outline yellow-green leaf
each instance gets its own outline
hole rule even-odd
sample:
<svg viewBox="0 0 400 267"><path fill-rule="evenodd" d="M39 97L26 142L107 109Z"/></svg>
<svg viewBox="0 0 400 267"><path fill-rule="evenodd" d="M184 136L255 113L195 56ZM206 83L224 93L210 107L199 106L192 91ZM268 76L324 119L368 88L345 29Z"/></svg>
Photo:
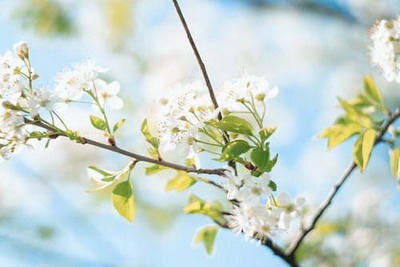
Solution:
<svg viewBox="0 0 400 267"><path fill-rule="evenodd" d="M354 105L347 101L341 98L339 98L339 102L343 109L345 110L347 118L351 120L352 122L361 126L368 129L373 127L373 122L372 118L368 115L357 109Z"/></svg>
<svg viewBox="0 0 400 267"><path fill-rule="evenodd" d="M362 172L365 170L368 164L372 150L373 147L375 142L376 132L375 130L370 129L365 132L361 134L355 143L353 149L353 157L355 162Z"/></svg>
<svg viewBox="0 0 400 267"><path fill-rule="evenodd" d="M207 124L215 127L222 130L235 133L247 135L253 135L253 126L246 120L237 116L229 115L225 117L221 120L220 121L214 120L207 122Z"/></svg>
<svg viewBox="0 0 400 267"><path fill-rule="evenodd" d="M328 148L331 149L337 146L362 130L362 129L359 125L352 123L348 123L350 124L337 124L323 131L319 136L319 137L328 139Z"/></svg>
<svg viewBox="0 0 400 267"><path fill-rule="evenodd" d="M115 189L113 190L112 195L112 202L114 207L118 212L119 214L125 218L130 222L131 222L135 219L136 209L131 185L129 181L125 181L117 185Z"/></svg>
<svg viewBox="0 0 400 267"><path fill-rule="evenodd" d="M399 180L400 176L400 147L398 147L390 151L390 164L393 177L394 177Z"/></svg>
<svg viewBox="0 0 400 267"><path fill-rule="evenodd" d="M120 120L114 125L113 130L114 133L120 129L123 125L125 123L125 119L122 119Z"/></svg>
<svg viewBox="0 0 400 267"><path fill-rule="evenodd" d="M142 124L141 129L141 131L147 142L151 144L154 148L158 148L159 146L159 140L158 138L153 136L150 132L148 128L147 119L145 119Z"/></svg>
<svg viewBox="0 0 400 267"><path fill-rule="evenodd" d="M200 214L205 215L209 217L215 221L221 224L225 222L224 218L221 213L222 209L221 205L217 202L210 203L206 202L200 198L192 194L189 197L188 205L184 208L184 212L191 214Z"/></svg>
<svg viewBox="0 0 400 267"><path fill-rule="evenodd" d="M373 79L370 75L367 75L364 80L364 86L366 94L373 100L378 103L381 104L383 103L383 99L379 89L376 85Z"/></svg>
<svg viewBox="0 0 400 267"><path fill-rule="evenodd" d="M203 243L205 249L208 255L212 255L213 253L215 240L219 227L215 225L211 226L207 226L199 229L195 236L194 243L195 244Z"/></svg>
<svg viewBox="0 0 400 267"><path fill-rule="evenodd" d="M97 129L101 130L105 130L107 126L106 122L102 119L98 117L91 115L90 118L91 124Z"/></svg>
<svg viewBox="0 0 400 267"><path fill-rule="evenodd" d="M146 166L145 173L147 175L152 175L164 170L168 169L169 168L160 165L154 164L154 165L147 167Z"/></svg>
<svg viewBox="0 0 400 267"><path fill-rule="evenodd" d="M168 181L168 182L165 189L166 191L175 190L180 192L185 190L191 186L195 183L196 183L196 179L194 177L183 171L178 171L177 175L175 177Z"/></svg>

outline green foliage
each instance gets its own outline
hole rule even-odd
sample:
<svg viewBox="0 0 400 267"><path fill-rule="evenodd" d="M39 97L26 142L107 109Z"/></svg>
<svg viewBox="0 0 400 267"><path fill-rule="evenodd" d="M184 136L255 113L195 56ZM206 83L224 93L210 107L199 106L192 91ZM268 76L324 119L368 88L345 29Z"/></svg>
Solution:
<svg viewBox="0 0 400 267"><path fill-rule="evenodd" d="M264 142L271 136L272 136L276 129L277 128L263 128L259 131L259 135L260 137L262 142Z"/></svg>
<svg viewBox="0 0 400 267"><path fill-rule="evenodd" d="M146 175L152 175L160 172L161 171L168 169L169 168L159 165L156 164L152 165L150 167L146 167L145 172Z"/></svg>
<svg viewBox="0 0 400 267"><path fill-rule="evenodd" d="M122 119L120 120L114 125L113 130L114 133L118 131L123 125L125 123L125 119Z"/></svg>
<svg viewBox="0 0 400 267"><path fill-rule="evenodd" d="M96 166L89 166L88 168L97 172L104 176L114 176L112 172L108 171L106 171Z"/></svg>
<svg viewBox="0 0 400 267"><path fill-rule="evenodd" d="M57 1L51 0L25 0L20 3L14 13L17 18L21 20L22 26L27 27L34 30L41 35L47 36L58 35L69 35L73 33L74 28L73 21L68 14L67 10Z"/></svg>
<svg viewBox="0 0 400 267"><path fill-rule="evenodd" d="M95 128L103 131L106 130L107 125L105 121L102 119L98 117L91 115L90 118L91 123Z"/></svg>
<svg viewBox="0 0 400 267"><path fill-rule="evenodd" d="M88 173L90 178L97 186L87 192L98 192L111 193L111 197L114 208L118 211L118 213L129 221L132 222L134 219L136 211L132 187L129 181L130 173L135 166L136 162L132 162L123 169L117 172L104 170L95 166L88 167Z"/></svg>
<svg viewBox="0 0 400 267"><path fill-rule="evenodd" d="M370 115L369 115L364 112L354 104L351 103L341 98L339 98L339 103L346 113L346 117L345 117L347 120L364 128L372 128L373 124L373 121Z"/></svg>
<svg viewBox="0 0 400 267"><path fill-rule="evenodd" d="M354 123L339 122L339 123L323 131L319 136L322 138L327 138L328 140L328 148L331 149L337 146L351 137L355 135L360 133L362 129L358 124Z"/></svg>
<svg viewBox="0 0 400 267"><path fill-rule="evenodd" d="M150 132L148 128L147 118L143 122L141 127L141 131L147 142L153 146L154 148L158 149L160 143L158 138L153 136Z"/></svg>
<svg viewBox="0 0 400 267"><path fill-rule="evenodd" d="M399 147L392 149L390 152L390 163L392 175L397 179L399 179L400 177L400 147Z"/></svg>
<svg viewBox="0 0 400 267"><path fill-rule="evenodd" d="M229 143L223 148L221 158L217 160L222 161L229 161L236 158L242 154L247 152L250 148L250 146L246 141L242 140L237 140Z"/></svg>
<svg viewBox="0 0 400 267"><path fill-rule="evenodd" d="M377 132L382 125L382 120L378 119L383 115L386 115L388 109L385 107L382 95L379 89L376 85L372 77L368 75L364 80L364 91L355 98L349 101L339 98L339 102L345 114L337 120L335 124L322 132L319 136L328 139L328 148L330 149L335 147L353 136L358 135L357 139L353 147L353 159L362 172L365 170L368 164L372 150L374 146Z"/></svg>
<svg viewBox="0 0 400 267"><path fill-rule="evenodd" d="M115 189L113 190L112 195L112 202L114 207L118 212L119 214L125 218L130 222L134 220L136 212L136 209L133 194L131 185L129 181L130 180L128 180L117 185Z"/></svg>
<svg viewBox="0 0 400 267"><path fill-rule="evenodd" d="M203 244L205 249L208 255L212 255L214 250L214 244L217 233L219 229L219 227L215 225L213 226L208 226L200 228L198 232L197 232L194 240L194 244L204 243Z"/></svg>
<svg viewBox="0 0 400 267"><path fill-rule="evenodd" d="M242 118L232 115L227 115L229 116L225 116L222 120L218 121L216 120L212 120L206 123L209 125L224 131L230 132L252 136L253 134L253 126L246 120Z"/></svg>
<svg viewBox="0 0 400 267"><path fill-rule="evenodd" d="M361 134L355 143L353 149L353 158L355 162L362 172L365 170L369 161L373 146L374 146L375 139L376 135L376 131L371 129L368 130Z"/></svg>
<svg viewBox="0 0 400 267"><path fill-rule="evenodd" d="M270 161L270 156L269 147L264 148L266 149L259 147L255 147L257 148L253 148L250 155L252 162L257 166L259 171L261 172L265 172L267 170L269 161Z"/></svg>
<svg viewBox="0 0 400 267"><path fill-rule="evenodd" d="M275 182L271 180L270 181L268 185L271 189L271 190L275 192L276 190L277 192L277 186Z"/></svg>
<svg viewBox="0 0 400 267"><path fill-rule="evenodd" d="M222 206L217 202L210 203L206 202L200 198L192 194L189 196L189 200L187 205L184 209L184 212L191 214L201 214L209 217L216 222L223 224L225 221L223 216L222 215Z"/></svg>
<svg viewBox="0 0 400 267"><path fill-rule="evenodd" d="M364 80L364 88L366 93L372 100L381 105L383 104L383 98L379 89L376 85L374 80L373 79L370 75L367 75Z"/></svg>
<svg viewBox="0 0 400 267"><path fill-rule="evenodd" d="M186 172L182 171L178 171L176 176L170 180L168 182L165 189L166 191L175 190L179 192L187 189L197 182L196 181L195 177L191 175Z"/></svg>

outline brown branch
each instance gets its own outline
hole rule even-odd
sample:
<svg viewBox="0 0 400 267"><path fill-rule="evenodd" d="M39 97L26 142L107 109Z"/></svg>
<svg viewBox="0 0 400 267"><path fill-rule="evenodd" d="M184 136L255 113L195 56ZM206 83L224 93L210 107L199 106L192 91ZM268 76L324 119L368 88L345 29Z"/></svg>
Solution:
<svg viewBox="0 0 400 267"><path fill-rule="evenodd" d="M345 171L332 188L329 194L321 204L311 221L308 227L304 227L298 235L290 245L286 251L286 254L294 258L296 252L305 238L316 226L318 222L327 209L331 204L334 198L337 194L343 185L357 167L354 161L352 161L348 168ZM388 118L382 128L378 133L375 140L374 147L383 140L383 137L388 130L391 125L400 117L400 107L393 114L389 114Z"/></svg>
<svg viewBox="0 0 400 267"><path fill-rule="evenodd" d="M174 5L181 22L184 28L186 34L196 58L199 65L209 93L211 99L215 109L218 109L219 106L208 74L206 67L202 59L195 42L193 38L187 23L177 0L173 0ZM222 116L221 112L218 113L218 117L221 121L222 117Z"/></svg>
<svg viewBox="0 0 400 267"><path fill-rule="evenodd" d="M218 110L219 106L212 86L206 67L204 63L191 33L185 18L177 0L173 0L174 6L182 24L192 49L195 55L200 68L207 87L208 88L208 92L212 102L215 109ZM222 136L225 144L229 143L230 139L228 133L224 131ZM235 162L229 160L228 165L231 166L237 173ZM222 115L221 111L218 111L218 119L220 120L222 119Z"/></svg>
<svg viewBox="0 0 400 267"><path fill-rule="evenodd" d="M204 174L213 175L224 175L225 169L196 169L192 167L188 167L181 165L140 155L120 148L118 146L114 146L96 141L85 137L80 137L79 143L86 144L100 148L132 158L141 161L155 164L178 170L184 171L190 173ZM66 134L57 132L56 129L40 121L33 121L25 118L25 123L37 126L47 130L55 134L52 134L52 138L56 138L60 136L64 137L68 137Z"/></svg>

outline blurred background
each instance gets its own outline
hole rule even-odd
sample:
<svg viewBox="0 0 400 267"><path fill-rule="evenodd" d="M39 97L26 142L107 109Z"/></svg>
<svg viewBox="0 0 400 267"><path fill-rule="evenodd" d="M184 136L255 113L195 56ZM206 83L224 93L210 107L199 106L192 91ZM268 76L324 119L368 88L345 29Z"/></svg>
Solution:
<svg viewBox="0 0 400 267"><path fill-rule="evenodd" d="M268 124L279 128L272 140L272 148L281 158L272 175L281 190L306 197L311 210L315 208L351 160L351 141L332 151L327 151L325 142L316 138L317 133L331 124L340 111L337 107L336 96L352 97L361 89L363 76L370 72L376 77L389 105L395 107L400 101L399 85L385 83L370 65L368 58L368 29L378 19L400 16L399 0L181 0L182 7L215 85L235 76L244 68L254 75L266 75L271 84L280 87L280 95L268 103ZM217 235L215 256L209 258L202 248L192 248L192 239L197 228L210 222L205 218L181 213L189 193L164 192L164 184L172 174L168 173L147 177L141 168L135 169L133 181L139 206L136 222L129 224L114 211L108 198L84 192L90 187L85 167L95 164L105 168L118 170L128 162L126 158L62 140L54 140L46 150L43 144L17 155L10 161L2 161L0 169L0 266L193 266L286 266L266 248L257 246L228 231L220 231ZM133 151L145 153L146 147L140 134L140 123L148 113L154 97L179 81L201 80L201 76L194 57L172 5L172 0L0 0L0 54L17 42L25 39L30 45L33 65L41 77L39 83L50 88L54 85L54 75L65 67L87 58L94 58L99 65L110 68L109 77L122 83L122 95L126 104L124 110L111 115L114 120L124 117L128 120L118 136L121 146ZM400 227L399 215L400 193L389 169L387 148L378 146L364 175L354 173L313 235L309 237L299 256L305 266L400 266ZM84 109L77 106L70 110L70 123L82 132L91 134L89 119ZM190 190L207 199L218 199L222 196L206 186L197 185ZM283 244L298 230L294 224L292 232L281 235L279 242Z"/></svg>

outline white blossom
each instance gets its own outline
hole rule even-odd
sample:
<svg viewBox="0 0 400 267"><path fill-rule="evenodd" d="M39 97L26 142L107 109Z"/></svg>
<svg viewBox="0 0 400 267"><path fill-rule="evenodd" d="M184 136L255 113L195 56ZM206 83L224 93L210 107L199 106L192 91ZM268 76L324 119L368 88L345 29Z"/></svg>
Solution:
<svg viewBox="0 0 400 267"><path fill-rule="evenodd" d="M383 75L387 81L391 82L393 81L400 82L400 16L396 19L390 20L383 20L379 21L372 27L370 37L372 44L370 48L370 54L372 63L377 65L381 70Z"/></svg>
<svg viewBox="0 0 400 267"><path fill-rule="evenodd" d="M237 78L235 79L223 82L220 87L218 87L216 91L217 97L220 101L220 105L222 109L229 111L246 111L245 107L238 100L244 100L253 103L257 104L262 102L267 99L274 98L278 93L278 88L276 87L270 88L270 85L268 81L265 77L260 77L249 75L246 70L243 70Z"/></svg>
<svg viewBox="0 0 400 267"><path fill-rule="evenodd" d="M88 91L92 89L94 81L97 77L99 73L107 72L107 69L97 66L93 60L86 60L82 62L74 65L73 69L66 68L60 73L56 76L56 80L57 84L56 89L57 94L65 100L67 101L72 100L78 100L84 95L84 91Z"/></svg>
<svg viewBox="0 0 400 267"><path fill-rule="evenodd" d="M96 79L94 82L94 86L95 92L98 96L100 104L100 105L104 106L107 102L107 105L114 109L121 109L123 106L123 102L121 98L117 96L120 90L120 85L118 82L114 81L110 83L106 83L105 81L100 79Z"/></svg>

